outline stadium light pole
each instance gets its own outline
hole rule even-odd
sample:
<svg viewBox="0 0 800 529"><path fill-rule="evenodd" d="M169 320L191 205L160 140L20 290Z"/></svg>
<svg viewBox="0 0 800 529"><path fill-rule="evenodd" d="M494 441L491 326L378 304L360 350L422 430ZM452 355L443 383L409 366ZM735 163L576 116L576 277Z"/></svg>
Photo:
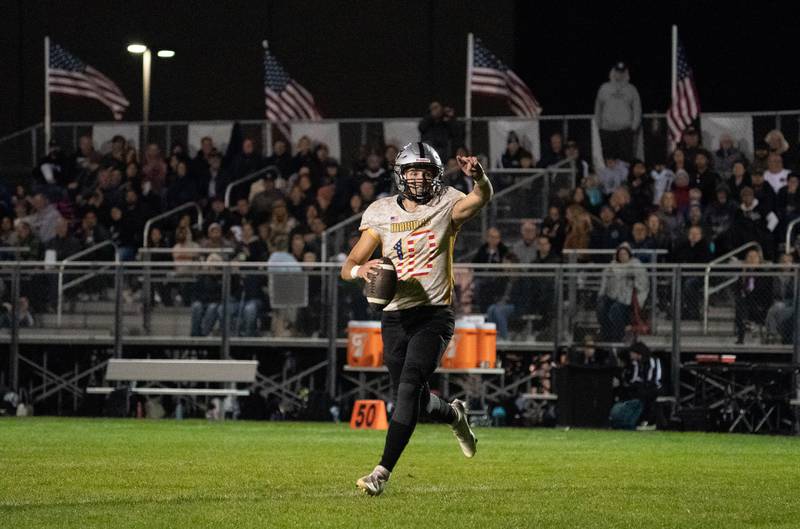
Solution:
<svg viewBox="0 0 800 529"><path fill-rule="evenodd" d="M133 43L127 46L127 51L133 54L142 54L142 60L143 83L142 90L143 97L142 110L142 133L143 143L142 148L148 143L149 121L150 88L151 74L152 52L146 45L139 43ZM174 50L159 50L156 55L161 58L171 58L175 56Z"/></svg>

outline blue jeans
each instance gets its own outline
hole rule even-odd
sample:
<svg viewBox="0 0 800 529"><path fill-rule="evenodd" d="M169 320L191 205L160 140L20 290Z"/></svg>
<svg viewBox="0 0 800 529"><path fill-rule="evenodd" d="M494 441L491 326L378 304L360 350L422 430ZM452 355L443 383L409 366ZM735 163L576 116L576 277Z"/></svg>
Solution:
<svg viewBox="0 0 800 529"><path fill-rule="evenodd" d="M502 302L489 305L487 312L487 321L496 324L498 337L504 340L508 339L508 322L510 318L514 313L515 309L515 305Z"/></svg>
<svg viewBox="0 0 800 529"><path fill-rule="evenodd" d="M257 299L244 301L240 323L239 335L250 337L257 336L257 323L263 309L264 301Z"/></svg>
<svg viewBox="0 0 800 529"><path fill-rule="evenodd" d="M216 302L207 303L196 301L191 304L191 336L208 336L213 330L218 321L222 322L222 313L224 305ZM230 327L235 329L234 324L239 304L230 300L227 305Z"/></svg>
<svg viewBox="0 0 800 529"><path fill-rule="evenodd" d="M625 328L630 322L631 313L630 306L611 299L603 295L598 301L597 312L597 317L600 328L600 340L607 342L619 342L623 340L625 333Z"/></svg>

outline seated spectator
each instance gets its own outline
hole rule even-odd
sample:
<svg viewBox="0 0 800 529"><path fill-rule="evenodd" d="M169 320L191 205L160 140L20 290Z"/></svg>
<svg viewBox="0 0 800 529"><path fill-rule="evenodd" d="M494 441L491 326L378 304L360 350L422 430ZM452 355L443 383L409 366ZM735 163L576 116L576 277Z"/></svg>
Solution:
<svg viewBox="0 0 800 529"><path fill-rule="evenodd" d="M704 213L703 223L709 228L711 242L714 246L716 253L721 255L733 249L732 243L733 235L730 230L733 227L737 212L737 205L729 199L728 187L724 184L721 184L717 187L715 199L709 204Z"/></svg>
<svg viewBox="0 0 800 529"><path fill-rule="evenodd" d="M310 176L310 168L313 156L311 139L307 136L302 136L298 141L293 159L292 160L292 173L298 173L302 167L308 167Z"/></svg>
<svg viewBox="0 0 800 529"><path fill-rule="evenodd" d="M187 203L195 201L199 196L194 178L188 174L188 163L183 160L179 160L176 167L174 178L171 182L166 196L168 209L172 209Z"/></svg>
<svg viewBox="0 0 800 529"><path fill-rule="evenodd" d="M625 187L620 187L611 194L608 203L614 212L617 218L627 226L631 226L645 216L647 212L640 212L635 209L631 203L631 195Z"/></svg>
<svg viewBox="0 0 800 529"><path fill-rule="evenodd" d="M586 160L582 158L579 147L577 142L573 140L568 140L565 149L565 158L569 160L574 161L577 169L578 180L588 177L590 173L590 165Z"/></svg>
<svg viewBox="0 0 800 529"><path fill-rule="evenodd" d="M196 252L182 250L193 250L199 248L198 244L191 239L191 232L186 226L181 226L176 229L175 236L175 243L172 248L172 259L176 263L175 268L176 276L188 279L191 278L194 272L193 268L188 266L181 266L181 264L191 262L199 259L200 254ZM184 281L179 286L179 301L187 306L191 303L194 290L191 283Z"/></svg>
<svg viewBox="0 0 800 529"><path fill-rule="evenodd" d="M46 243L56 235L55 228L58 222L62 217L57 209L50 201L44 193L37 193L32 198L33 213L26 218L26 220L33 231L41 241Z"/></svg>
<svg viewBox="0 0 800 529"><path fill-rule="evenodd" d="M773 256L774 243L772 235L778 225L779 221L774 212L763 206L755 197L753 190L746 186L741 192L742 201L734 223L734 246L737 247L748 242L757 241L761 247L764 255Z"/></svg>
<svg viewBox="0 0 800 529"><path fill-rule="evenodd" d="M775 212L781 222L781 228L778 233L782 240L788 224L800 216L800 174L796 173L790 173L787 180L787 185L781 189L777 196Z"/></svg>
<svg viewBox="0 0 800 529"><path fill-rule="evenodd" d="M653 205L659 206L663 194L671 190L675 179L675 175L673 171L665 166L661 160L655 163L653 168L650 173L650 177L653 183Z"/></svg>
<svg viewBox="0 0 800 529"><path fill-rule="evenodd" d="M144 194L148 194L151 190L157 195L161 195L166 185L166 181L168 168L161 153L160 147L156 143L152 143L147 146L144 155L144 163L141 168L142 178L142 190Z"/></svg>
<svg viewBox="0 0 800 529"><path fill-rule="evenodd" d="M776 195L782 188L786 186L787 181L790 171L784 168L783 159L781 155L777 152L773 152L768 156L767 163L767 170L763 174L764 180L771 186Z"/></svg>
<svg viewBox="0 0 800 529"><path fill-rule="evenodd" d="M585 335L581 345L572 348L568 356L568 364L589 367L600 367L613 366L616 362L616 358L607 351L597 351L595 343L595 337L591 334Z"/></svg>
<svg viewBox="0 0 800 529"><path fill-rule="evenodd" d="M548 145L542 154L541 158L537 164L537 168L547 168L560 162L565 159L565 154L564 150L563 137L560 132L555 132L550 135Z"/></svg>
<svg viewBox="0 0 800 529"><path fill-rule="evenodd" d="M681 170L685 171L688 176L691 166L686 157L684 150L679 147L674 150L670 156L669 161L667 165L670 170L677 175L677 171Z"/></svg>
<svg viewBox="0 0 800 529"><path fill-rule="evenodd" d="M208 162L209 166L208 173L208 180L199 184L198 193L209 200L214 198L223 196L230 181L228 174L222 167L222 158L219 152L214 151L209 155Z"/></svg>
<svg viewBox="0 0 800 529"><path fill-rule="evenodd" d="M258 324L267 306L266 286L267 276L255 270L249 270L242 273L241 279L242 289L242 305L240 309L241 315L239 326L239 336L253 337L258 335ZM260 238L254 233L252 224L245 224L242 231L241 255L246 262L264 262L268 260L270 252L265 241Z"/></svg>
<svg viewBox="0 0 800 529"><path fill-rule="evenodd" d="M693 226L688 231L687 241L676 247L673 257L673 262L685 264L707 264L713 258L710 250L708 241L704 238L702 229L698 226ZM695 320L700 319L700 305L704 285L703 278L698 269L691 269L684 272L682 286L682 319Z"/></svg>
<svg viewBox="0 0 800 529"><path fill-rule="evenodd" d="M516 132L510 131L507 137L507 146L501 157L500 163L500 167L508 169L519 169L521 165L520 161L524 154L528 154L526 150L521 147Z"/></svg>
<svg viewBox="0 0 800 529"><path fill-rule="evenodd" d="M737 338L736 343L743 344L746 330L746 322L751 321L759 325L765 324L766 315L773 298L773 292L772 277L757 275L759 265L763 264L763 259L760 250L752 247L747 253L745 260L746 267L734 286L735 298L735 312L734 331Z"/></svg>
<svg viewBox="0 0 800 529"><path fill-rule="evenodd" d="M714 154L714 158L713 165L717 173L726 180L729 179L733 172L733 165L737 162L745 162L745 155L736 147L732 136L728 133L723 133L720 137L719 144L719 148Z"/></svg>
<svg viewBox="0 0 800 529"><path fill-rule="evenodd" d="M792 344L794 327L793 320L794 309L793 305L795 284L792 270L793 258L791 254L783 253L780 257L780 263L783 270L782 274L774 280L774 294L773 301L765 316L765 326L768 337L780 337L782 344Z"/></svg>
<svg viewBox="0 0 800 529"><path fill-rule="evenodd" d="M257 222L257 217L251 210L250 204L246 198L239 198L236 202L236 206L231 215L231 226L242 226L243 224Z"/></svg>
<svg viewBox="0 0 800 529"><path fill-rule="evenodd" d="M18 220L15 229L15 236L13 239L12 246L16 246L28 249L20 251L17 255L17 260L26 261L39 261L43 256L43 251L44 247L41 240L33 231L31 226L27 220Z"/></svg>
<svg viewBox="0 0 800 529"><path fill-rule="evenodd" d="M219 317L219 311L222 300L222 276L218 273L211 273L215 270L219 270L214 264L222 262L223 258L219 254L208 254L205 260L208 264L204 267L209 273L199 274L192 290L191 311L191 330L190 335L194 337L207 336L211 333Z"/></svg>
<svg viewBox="0 0 800 529"><path fill-rule="evenodd" d="M21 296L18 301L17 308L17 320L19 328L29 328L35 326L35 321L30 306L30 302L25 296ZM5 302L0 305L0 329L5 328L11 328L13 319L12 318L12 308L11 303Z"/></svg>
<svg viewBox="0 0 800 529"><path fill-rule="evenodd" d="M751 179L747 169L746 163L742 161L736 161L732 167L732 175L729 181L729 184L731 192L731 199L736 202L740 202L740 193L742 188L747 187L752 187Z"/></svg>
<svg viewBox="0 0 800 529"><path fill-rule="evenodd" d="M774 211L777 196L772 186L766 182L763 171L755 171L751 174L752 188L755 199L757 199L760 205L770 211Z"/></svg>
<svg viewBox="0 0 800 529"><path fill-rule="evenodd" d="M636 399L641 400L643 407L640 422L646 426L654 423L655 402L662 389L662 368L661 363L657 356L650 351L646 344L636 341L628 348L628 359L623 375L623 392L625 400Z"/></svg>
<svg viewBox="0 0 800 529"><path fill-rule="evenodd" d="M509 322L518 320L519 316L528 313L531 305L530 300L530 293L526 292L530 285L530 277L518 277L503 275L494 283L497 289L495 301L488 306L486 313L486 320L496 324L499 339L505 340L509 339ZM508 251L503 258L504 263L515 264L519 262L517 256Z"/></svg>
<svg viewBox="0 0 800 529"><path fill-rule="evenodd" d="M292 185L287 198L287 209L289 216L296 219L300 218L304 215L305 209L309 203L309 199L302 190L299 185Z"/></svg>
<svg viewBox="0 0 800 529"><path fill-rule="evenodd" d="M770 147L765 141L757 141L754 147L754 158L749 168L751 173L756 172L765 172L768 168L768 158L770 151Z"/></svg>
<svg viewBox="0 0 800 529"><path fill-rule="evenodd" d="M593 215L599 215L600 209L604 202L605 198L601 189L599 179L596 174L591 174L583 180L581 187L583 188L586 199L586 209Z"/></svg>
<svg viewBox="0 0 800 529"><path fill-rule="evenodd" d="M156 273L151 281L152 288L151 295L155 304L162 304L169 307L173 306L174 302L174 298L172 294L173 284L158 276L162 274ZM166 241L160 228L156 226L152 226L148 235L148 248L153 249L165 249L170 248L168 241ZM142 259L159 264L172 262L172 257L171 253L161 252L147 252L140 254Z"/></svg>
<svg viewBox="0 0 800 529"><path fill-rule="evenodd" d="M275 187L275 174L267 173L264 177L251 184L249 202L252 213L251 217L253 218L255 223L260 223L267 220L275 202L284 198L284 194Z"/></svg>
<svg viewBox="0 0 800 529"><path fill-rule="evenodd" d="M690 202L689 194L690 190L690 181L688 173L683 170L678 170L673 184L672 191L673 197L675 202L674 206L681 215L685 215L688 211Z"/></svg>
<svg viewBox="0 0 800 529"><path fill-rule="evenodd" d="M770 153L778 153L782 158L783 165L791 170L797 170L798 156L797 144L793 148L786 139L782 131L778 129L772 129L766 136L764 140L768 147Z"/></svg>
<svg viewBox="0 0 800 529"><path fill-rule="evenodd" d="M233 249L233 244L223 237L223 232L221 226L216 223L212 223L208 228L206 237L202 242L202 248L220 250ZM221 253L223 260L229 260L229 254L225 253ZM246 227L249 224L245 224Z"/></svg>
<svg viewBox="0 0 800 529"><path fill-rule="evenodd" d="M597 174L604 195L609 196L626 181L628 174L628 165L623 161L613 157L606 157L605 162L605 166L598 169Z"/></svg>
<svg viewBox="0 0 800 529"><path fill-rule="evenodd" d="M600 328L601 341L608 342L621 342L631 320L633 299L635 294L640 307L644 305L649 293L649 283L646 270L638 259L632 256L630 247L626 242L618 247L613 261L603 272L596 313Z"/></svg>
<svg viewBox="0 0 800 529"><path fill-rule="evenodd" d="M537 248L536 241L538 234L536 225L533 220L525 219L520 223L520 234L521 238L512 246L511 250L518 258L520 263L531 263L535 261L537 257Z"/></svg>
<svg viewBox="0 0 800 529"><path fill-rule="evenodd" d="M0 246L10 246L14 235L14 227L12 218L9 216L4 216L0 221ZM1 258L5 256L0 256Z"/></svg>
<svg viewBox="0 0 800 529"><path fill-rule="evenodd" d="M567 207L566 212L567 229L563 248L566 250L578 251L578 260L581 260L581 250L585 250L589 248L592 229L592 223L589 215L583 207L574 204Z"/></svg>
<svg viewBox="0 0 800 529"><path fill-rule="evenodd" d="M391 190L391 176L382 166L382 160L378 154L372 153L367 158L367 167L361 173L357 175L357 179L361 182L368 181L373 183L375 189L374 193L378 199L389 194Z"/></svg>
<svg viewBox="0 0 800 529"><path fill-rule="evenodd" d="M644 162L638 160L634 160L631 165L629 174L627 180L628 190L631 197L631 207L639 220L643 220L646 216L650 212L653 200L653 183L647 172Z"/></svg>
<svg viewBox="0 0 800 529"><path fill-rule="evenodd" d="M213 223L217 223L222 227L223 231L228 231L234 224L233 213L225 208L224 200L222 196L215 196L211 201L210 206L204 215L204 222L203 229L207 231L208 227Z"/></svg>
<svg viewBox="0 0 800 529"><path fill-rule="evenodd" d="M274 203L269 224L270 236L270 246L273 251L288 251L289 243L289 235L298 225L297 220L293 217L289 216L285 202L279 200Z"/></svg>
<svg viewBox="0 0 800 529"><path fill-rule="evenodd" d="M242 142L241 152L235 155L230 163L229 170L230 176L233 181L253 173L264 167L264 163L262 157L256 150L256 143L250 138L245 138Z"/></svg>
<svg viewBox="0 0 800 529"><path fill-rule="evenodd" d="M600 213L600 224L593 229L591 236L590 245L592 249L605 250L610 250L618 248L624 242L628 239L628 228L618 219L610 206L606 205L601 208ZM596 260L602 262L609 262L608 258L601 257Z"/></svg>
<svg viewBox="0 0 800 529"><path fill-rule="evenodd" d="M659 250L666 250L669 254L673 248L671 235L667 232L661 219L656 213L652 213L647 218L646 224L648 235L653 242L655 248ZM658 260L662 261L663 257L659 257Z"/></svg>

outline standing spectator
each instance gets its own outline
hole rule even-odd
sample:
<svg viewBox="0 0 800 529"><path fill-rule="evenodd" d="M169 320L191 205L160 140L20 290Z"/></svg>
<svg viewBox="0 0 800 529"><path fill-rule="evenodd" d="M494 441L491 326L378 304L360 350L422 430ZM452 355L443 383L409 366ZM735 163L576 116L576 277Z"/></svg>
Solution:
<svg viewBox="0 0 800 529"><path fill-rule="evenodd" d="M156 277L160 274L155 274L151 284L153 300L156 304L161 304L172 307L174 303L172 292L173 285L166 281L166 277ZM169 248L168 243L159 227L153 226L150 230L148 236L148 249L159 249L163 250ZM148 252L143 254L143 258L147 261L159 263L167 263L172 261L172 257L171 253L163 252Z"/></svg>
<svg viewBox="0 0 800 529"><path fill-rule="evenodd" d="M638 160L634 160L631 165L627 180L628 187L631 198L631 206L636 212L636 216L640 219L644 219L651 209L653 201L653 184L652 180L648 174L644 162Z"/></svg>
<svg viewBox="0 0 800 529"><path fill-rule="evenodd" d="M68 257L81 251L81 244L76 238L69 233L69 225L66 219L61 218L57 223L55 228L56 234L52 239L45 244L45 252L53 252L53 256L56 261L62 261ZM51 304L58 296L58 277L54 274L48 274L47 279L49 294L47 297ZM69 281L72 277L67 275L65 280ZM47 310L52 309L52 305L48 305Z"/></svg>
<svg viewBox="0 0 800 529"><path fill-rule="evenodd" d="M549 139L549 143L537 165L538 168L546 168L556 164L565 159L563 140L563 136L558 132L554 132Z"/></svg>
<svg viewBox="0 0 800 529"><path fill-rule="evenodd" d="M623 161L615 157L605 156L605 166L598 169L597 174L601 184L604 195L608 197L627 180L628 173L628 165Z"/></svg>
<svg viewBox="0 0 800 529"><path fill-rule="evenodd" d="M720 137L720 144L719 148L714 155L714 168L725 180L729 179L732 174L734 163L741 162L745 160L743 153L735 146L733 138L729 133L723 133Z"/></svg>
<svg viewBox="0 0 800 529"><path fill-rule="evenodd" d="M699 151L704 150L702 146L699 131L693 126L689 126L684 132L682 136L681 142L679 145L685 156L686 169L689 174L693 174L696 170L695 166L696 156ZM708 155L709 165L711 161L711 157Z"/></svg>
<svg viewBox="0 0 800 529"><path fill-rule="evenodd" d="M759 243L765 256L773 256L773 242L772 233L775 229L779 221L774 212L762 205L755 197L753 190L746 186L741 192L742 202L737 215L734 226L734 246L739 246L748 242L755 241Z"/></svg>
<svg viewBox="0 0 800 529"><path fill-rule="evenodd" d="M764 178L772 187L776 194L786 185L789 173L789 170L784 168L784 164L782 156L778 152L773 152L768 156L767 163L767 170L763 174Z"/></svg>
<svg viewBox="0 0 800 529"><path fill-rule="evenodd" d="M455 117L455 113L453 108L444 106L438 101L434 101L430 103L427 115L419 123L418 127L421 137L421 141L429 144L437 151L442 158L448 158L462 142L460 127Z"/></svg>
<svg viewBox="0 0 800 529"><path fill-rule="evenodd" d="M651 180L653 181L653 205L658 206L664 193L671 190L675 179L675 175L673 171L665 166L662 161L657 161L650 173Z"/></svg>
<svg viewBox="0 0 800 529"><path fill-rule="evenodd" d="M737 338L736 343L743 344L746 330L746 321L752 321L758 324L764 324L767 312L773 299L772 277L757 275L759 265L763 264L763 259L758 249L752 248L747 253L745 260L746 267L743 274L739 277L735 286L735 313L734 330Z"/></svg>
<svg viewBox="0 0 800 529"><path fill-rule="evenodd" d="M782 274L774 281L775 291L774 300L767 312L765 318L765 325L768 336L773 337L779 336L782 344L792 344L793 320L794 309L793 304L795 287L792 269L793 261L792 254L785 253L780 255Z"/></svg>
<svg viewBox="0 0 800 529"><path fill-rule="evenodd" d="M206 136L201 139L201 146L196 155L192 160L189 169L189 173L195 181L195 185L197 189L203 191L201 194L203 195L210 178L210 159L212 154L216 152L213 141L211 137Z"/></svg>
<svg viewBox="0 0 800 529"><path fill-rule="evenodd" d="M627 325L631 322L633 296L636 295L639 306L644 306L649 293L649 283L646 270L637 258L632 257L631 248L626 242L618 247L613 261L603 272L596 313L600 328L601 341L612 342L622 341Z"/></svg>
<svg viewBox="0 0 800 529"><path fill-rule="evenodd" d="M310 168L313 161L312 146L311 139L307 136L302 136L298 141L295 154L292 160L292 173L298 173L302 167L308 167L310 172Z"/></svg>
<svg viewBox="0 0 800 529"><path fill-rule="evenodd" d="M690 175L690 187L700 189L702 193L702 205L705 206L713 200L716 189L720 181L719 175L711 169L710 164L711 159L708 151L701 149L697 151L694 159L695 163L695 172Z"/></svg>
<svg viewBox="0 0 800 529"><path fill-rule="evenodd" d="M281 176L285 178L289 176L293 173L293 161L286 141L282 139L276 139L273 143L273 149L272 154L265 159L265 165L270 166L275 165L278 169Z"/></svg>
<svg viewBox="0 0 800 529"><path fill-rule="evenodd" d="M127 261L133 260L136 255L138 248L142 247L143 239L143 230L148 216L146 212L140 204L138 195L135 190L130 189L126 192L125 199L125 203L122 212L122 218L123 222L120 226L119 239L119 249L120 260Z"/></svg>
<svg viewBox="0 0 800 529"><path fill-rule="evenodd" d="M711 238L716 253L720 255L726 253L732 249L732 234L730 230L733 226L737 213L737 205L729 199L728 187L724 184L721 184L717 187L715 200L709 204L704 213L704 224L708 226L710 230Z"/></svg>
<svg viewBox="0 0 800 529"><path fill-rule="evenodd" d="M630 84L629 70L624 62L617 62L609 73L609 81L603 84L598 91L595 103L594 117L599 130L604 158L613 157L628 161L633 159L635 133L639 128L641 120L641 104L638 91L634 85Z"/></svg>
<svg viewBox="0 0 800 529"><path fill-rule="evenodd" d="M512 247L512 251L518 258L520 263L533 263L537 257L537 246L536 242L537 236L537 227L533 220L529 219L524 219L520 225L520 232L521 238Z"/></svg>
<svg viewBox="0 0 800 529"><path fill-rule="evenodd" d="M501 232L495 227L490 227L486 233L486 241L479 249L472 261L474 263L486 263L493 264L502 263L505 256L509 251L508 247L502 242ZM489 305L495 301L496 297L500 294L499 290L500 282L495 278L485 277L477 280L478 301L481 312L485 313Z"/></svg>
<svg viewBox="0 0 800 529"><path fill-rule="evenodd" d="M566 234L566 224L561 215L561 211L559 207L555 205L550 205L548 209L548 216L542 222L541 233L549 239L551 243L553 254L561 255Z"/></svg>
<svg viewBox="0 0 800 529"><path fill-rule="evenodd" d="M126 155L128 148L126 139L120 135L114 135L111 141L110 152L103 157L101 164L107 167L115 167L121 170L125 169Z"/></svg>
<svg viewBox="0 0 800 529"><path fill-rule="evenodd" d="M635 341L628 350L629 359L623 373L623 386L626 399L636 399L642 402L641 424L640 428L652 430L655 426L648 428L648 424L653 424L655 405L658 396L661 391L662 366L660 360L650 350L648 346L640 341Z"/></svg>
<svg viewBox="0 0 800 529"><path fill-rule="evenodd" d="M706 264L713 258L710 250L708 241L704 238L702 229L698 226L689 227L687 241L676 248L673 257L673 262L687 264ZM682 288L682 318L696 320L700 318L700 304L703 287L703 279L695 269L694 273L684 274Z"/></svg>

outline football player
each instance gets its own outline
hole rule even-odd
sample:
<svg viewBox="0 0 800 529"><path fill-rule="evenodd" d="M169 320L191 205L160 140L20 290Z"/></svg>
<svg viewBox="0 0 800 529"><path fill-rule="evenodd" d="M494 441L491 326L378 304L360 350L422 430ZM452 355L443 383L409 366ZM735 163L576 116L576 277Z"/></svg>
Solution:
<svg viewBox="0 0 800 529"><path fill-rule="evenodd" d="M469 458L475 455L477 440L469 425L465 404L457 399L449 404L430 392L428 382L454 332L453 290L454 282L452 257L455 239L461 225L479 212L491 199L493 190L488 178L475 156L457 157L460 169L474 180L473 190L467 195L442 183L444 168L438 153L427 143L408 143L396 156L393 175L400 194L376 200L364 212L360 227L361 235L342 267L342 277L347 280L368 279L376 273L380 259L369 260L376 248L393 261L398 277L396 295L383 310L381 326L385 364L390 374L395 403L380 464L369 474L357 480L357 487L373 496L381 494L422 413L434 421L450 425L465 456Z"/></svg>

